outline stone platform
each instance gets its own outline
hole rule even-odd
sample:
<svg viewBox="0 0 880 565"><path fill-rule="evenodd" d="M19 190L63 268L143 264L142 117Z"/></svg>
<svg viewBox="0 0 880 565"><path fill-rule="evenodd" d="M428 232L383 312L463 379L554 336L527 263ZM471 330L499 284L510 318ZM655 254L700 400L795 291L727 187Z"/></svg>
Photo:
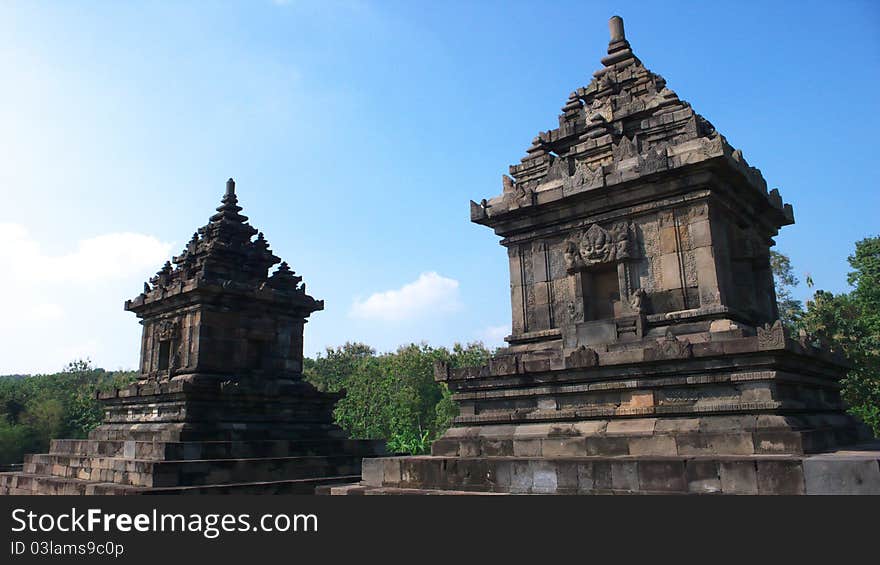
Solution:
<svg viewBox="0 0 880 565"><path fill-rule="evenodd" d="M528 457L443 457L431 456L370 459L364 462L363 483L325 488L330 494L474 494L495 493L518 494L738 494L753 495L880 494L880 441L830 452L805 456L781 455L666 457L656 456Z"/></svg>
<svg viewBox="0 0 880 565"><path fill-rule="evenodd" d="M27 455L21 472L0 473L0 494L313 494L317 486L353 482L360 478L362 458L385 454L383 441L348 440L344 432L332 423L330 412L337 397L319 392L305 382L260 382L248 387L240 379L232 392L226 381L203 379L202 383L184 380L136 385L104 395L105 423L93 431L87 440L52 440L49 453Z"/></svg>
<svg viewBox="0 0 880 565"><path fill-rule="evenodd" d="M377 452L372 445L342 440L338 442L316 441L291 442L275 441L258 443L244 442L204 442L200 443L144 442L108 442L89 440L54 440L48 454L27 455L22 472L0 474L0 494L270 494L313 494L317 486L349 482L360 479L362 457L374 456ZM135 456L125 456L126 449L136 451Z"/></svg>

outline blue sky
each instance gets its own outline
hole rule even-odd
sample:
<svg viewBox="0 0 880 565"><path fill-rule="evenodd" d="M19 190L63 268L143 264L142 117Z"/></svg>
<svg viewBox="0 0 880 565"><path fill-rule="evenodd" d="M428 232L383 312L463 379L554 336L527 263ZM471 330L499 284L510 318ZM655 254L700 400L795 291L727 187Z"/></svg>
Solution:
<svg viewBox="0 0 880 565"><path fill-rule="evenodd" d="M141 326L121 306L209 217L222 194L226 177L235 176L244 212L307 283L310 293L327 303L306 328L306 354L350 340L366 341L381 350L421 339L439 345L482 339L497 346L510 324L506 255L490 229L469 223L468 201L501 193L500 175L521 158L536 132L552 128L569 92L588 83L608 45L607 18L621 14L636 55L722 132L795 208L796 225L785 228L777 241L803 279L808 272L820 289L845 290L846 258L857 239L878 233L877 133L880 129L880 4L873 2L311 2L256 0L245 2L5 2L0 5L0 98L0 257L4 273L0 278L0 373L53 371L82 355L107 368L135 367Z"/></svg>

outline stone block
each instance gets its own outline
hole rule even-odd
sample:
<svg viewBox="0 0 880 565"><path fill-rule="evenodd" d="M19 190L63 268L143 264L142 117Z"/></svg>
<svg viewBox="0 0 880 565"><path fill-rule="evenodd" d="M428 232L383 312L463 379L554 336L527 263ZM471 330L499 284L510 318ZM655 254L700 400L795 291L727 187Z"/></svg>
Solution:
<svg viewBox="0 0 880 565"><path fill-rule="evenodd" d="M511 473L510 492L514 494L526 494L531 492L534 483L532 469L528 461L514 461L511 467Z"/></svg>
<svg viewBox="0 0 880 565"><path fill-rule="evenodd" d="M712 242L710 224L708 220L704 219L689 224L689 233L691 245L693 248L706 247L711 246Z"/></svg>
<svg viewBox="0 0 880 565"><path fill-rule="evenodd" d="M635 461L614 461L610 462L611 470L612 488L616 491L636 492L639 488L639 473L638 469L639 463Z"/></svg>
<svg viewBox="0 0 880 565"><path fill-rule="evenodd" d="M687 483L685 479L685 462L681 460L640 460L637 465L639 481L639 487L641 491L654 492L675 492L682 493L687 492Z"/></svg>
<svg viewBox="0 0 880 565"><path fill-rule="evenodd" d="M582 494L587 494L592 492L595 488L593 474L593 462L583 462L577 464L578 492Z"/></svg>
<svg viewBox="0 0 880 565"><path fill-rule="evenodd" d="M730 494L751 495L758 494L758 488L756 466L755 460L731 460L731 461L719 461L719 475L723 494Z"/></svg>
<svg viewBox="0 0 880 565"><path fill-rule="evenodd" d="M593 462L592 468L593 476L594 490L599 491L609 491L613 488L611 462L607 460L598 460Z"/></svg>
<svg viewBox="0 0 880 565"><path fill-rule="evenodd" d="M476 439L463 439L459 441L459 457L478 457L480 454L480 440Z"/></svg>
<svg viewBox="0 0 880 565"><path fill-rule="evenodd" d="M606 430L607 436L624 435L630 436L637 435L653 435L656 422L656 419L650 418L638 418L636 419L628 419L614 420L608 423Z"/></svg>
<svg viewBox="0 0 880 565"><path fill-rule="evenodd" d="M673 254L677 253L678 249L676 230L674 226L660 228L660 254Z"/></svg>
<svg viewBox="0 0 880 565"><path fill-rule="evenodd" d="M433 442L431 446L431 453L435 456L443 456L454 457L459 455L459 441L448 439L438 439Z"/></svg>
<svg viewBox="0 0 880 565"><path fill-rule="evenodd" d="M557 467L551 462L540 460L534 460L529 463L531 470L533 479L532 492L538 494L554 494L557 492L558 484Z"/></svg>
<svg viewBox="0 0 880 565"><path fill-rule="evenodd" d="M548 458L573 457L584 456L587 451L585 438L564 438L560 439L552 438L542 440L542 456Z"/></svg>
<svg viewBox="0 0 880 565"><path fill-rule="evenodd" d="M681 272L678 254L674 253L666 254L660 256L661 279L661 288L664 290L672 290L682 288L683 282L681 279Z"/></svg>
<svg viewBox="0 0 880 565"><path fill-rule="evenodd" d="M629 454L636 456L673 456L677 455L677 446L674 437L667 435L656 435L651 437L636 437L628 438L629 446Z"/></svg>
<svg viewBox="0 0 880 565"><path fill-rule="evenodd" d="M654 406L654 396L653 391L636 391L629 393L625 393L622 400L628 408L644 408Z"/></svg>
<svg viewBox="0 0 880 565"><path fill-rule="evenodd" d="M588 420L590 421L578 422L573 426L577 433L586 436L590 436L605 433L608 422L604 420Z"/></svg>
<svg viewBox="0 0 880 565"><path fill-rule="evenodd" d="M714 460L700 460L692 459L686 461L686 472L687 488L688 492L704 494L720 493L722 490L720 475L720 465L718 461Z"/></svg>
<svg viewBox="0 0 880 565"><path fill-rule="evenodd" d="M833 495L845 495L876 494L880 493L880 466L877 459L871 459L843 458L839 459L818 456L806 459L803 464L806 494Z"/></svg>
<svg viewBox="0 0 880 565"><path fill-rule="evenodd" d="M671 433L682 433L695 432L699 431L700 422L700 418L661 418L656 421L654 431L656 434Z"/></svg>
<svg viewBox="0 0 880 565"><path fill-rule="evenodd" d="M731 431L734 432L748 432L756 430L756 416L748 415L750 416L713 416L701 418L700 431L704 433L723 432Z"/></svg>
<svg viewBox="0 0 880 565"><path fill-rule="evenodd" d="M591 437L585 438L586 450L588 456L608 456L629 455L629 443L626 437L600 437Z"/></svg>
<svg viewBox="0 0 880 565"><path fill-rule="evenodd" d="M781 431L760 431L753 434L754 450L755 454L799 454L803 453L803 447L800 433Z"/></svg>
<svg viewBox="0 0 880 565"><path fill-rule="evenodd" d="M513 440L503 440L483 439L481 442L481 455L488 457L513 456Z"/></svg>
<svg viewBox="0 0 880 565"><path fill-rule="evenodd" d="M497 461L492 468L493 472L494 485L493 490L497 492L509 492L512 480L513 466L513 461Z"/></svg>
<svg viewBox="0 0 880 565"><path fill-rule="evenodd" d="M401 477L401 462L399 458L382 458L383 466L383 484L388 485L396 485L400 483Z"/></svg>
<svg viewBox="0 0 880 565"><path fill-rule="evenodd" d="M753 440L751 434L732 433L708 433L684 434L676 437L678 455L748 455L753 454L754 450Z"/></svg>
<svg viewBox="0 0 880 565"><path fill-rule="evenodd" d="M556 475L557 481L556 494L577 494L579 489L579 466L578 462L561 460L556 463Z"/></svg>
<svg viewBox="0 0 880 565"><path fill-rule="evenodd" d="M791 495L804 494L805 488L803 469L801 460L760 460L756 461L758 494L781 495Z"/></svg>
<svg viewBox="0 0 880 565"><path fill-rule="evenodd" d="M519 457L537 457L541 455L542 443L542 439L515 439L513 442L513 455Z"/></svg>

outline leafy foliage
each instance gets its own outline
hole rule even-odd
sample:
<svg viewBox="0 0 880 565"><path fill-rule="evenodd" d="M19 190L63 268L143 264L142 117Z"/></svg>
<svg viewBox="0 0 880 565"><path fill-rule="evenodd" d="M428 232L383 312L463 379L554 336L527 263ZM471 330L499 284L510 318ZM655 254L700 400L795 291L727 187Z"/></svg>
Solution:
<svg viewBox="0 0 880 565"><path fill-rule="evenodd" d="M412 344L399 348L396 352L377 355L373 349L363 344L348 343L341 347L327 350L327 354L309 362L305 374L306 379L324 390L345 390L345 395L338 403L334 413L337 423L358 439L387 439L389 450L416 454L427 452L431 442L444 432L458 411L445 384L434 382L433 369L435 360L444 360L454 367L477 365L487 362L490 352L480 344L455 345L452 350L431 347L426 344Z"/></svg>
<svg viewBox="0 0 880 565"><path fill-rule="evenodd" d="M856 243L855 253L847 258L852 270L846 279L853 288L852 292L835 295L819 289L808 303L800 324L809 334L817 337L820 341L844 353L854 366L843 381L843 397L850 407L850 412L872 427L874 434L880 436L880 237L870 237Z"/></svg>
<svg viewBox="0 0 880 565"><path fill-rule="evenodd" d="M375 355L375 350L366 344L346 342L343 346L332 348L327 348L324 356L319 354L316 359L306 358L304 362L303 372L304 378L321 391L326 392L338 392L342 387L346 378L354 372L356 367L362 360Z"/></svg>
<svg viewBox="0 0 880 565"><path fill-rule="evenodd" d="M88 360L78 360L71 363L60 373L30 376L16 376L0 377L0 465L20 462L24 454L45 451L50 439L60 437L83 438L102 421L102 410L95 396L98 391L121 387L133 381L137 377L135 372L108 372L99 368L93 368Z"/></svg>
<svg viewBox="0 0 880 565"><path fill-rule="evenodd" d="M793 299L792 289L800 283L793 271L789 257L779 251L771 250L770 262L774 278L775 291L780 319L789 331L793 333L803 313L803 306L801 301Z"/></svg>

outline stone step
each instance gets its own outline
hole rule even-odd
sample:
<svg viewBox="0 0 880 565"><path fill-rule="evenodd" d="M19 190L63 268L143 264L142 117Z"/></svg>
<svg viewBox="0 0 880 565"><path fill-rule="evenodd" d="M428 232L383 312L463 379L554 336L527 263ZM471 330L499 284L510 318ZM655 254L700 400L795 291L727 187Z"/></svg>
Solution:
<svg viewBox="0 0 880 565"><path fill-rule="evenodd" d="M188 486L251 482L274 481L296 478L328 477L359 474L361 466L361 457L352 455L214 459L164 461L55 454L34 454L25 456L23 472L29 474L103 482L111 482L118 485L144 487Z"/></svg>
<svg viewBox="0 0 880 565"><path fill-rule="evenodd" d="M0 494L9 495L116 495L137 494L137 487L119 485L105 482L89 481L79 479L58 477L21 472L0 473Z"/></svg>
<svg viewBox="0 0 880 565"><path fill-rule="evenodd" d="M270 481L256 481L218 485L180 486L174 487L153 488L126 486L68 478L46 476L23 473L0 473L0 495L38 495L42 494L65 495L151 495L155 494L168 495L199 494L314 494L316 488L327 485L348 484L359 479L360 475L351 475Z"/></svg>
<svg viewBox="0 0 880 565"><path fill-rule="evenodd" d="M548 424L535 424L511 426L486 426L482 428L453 428L432 444L432 454L437 456L470 457L520 456L525 457L572 457L606 455L690 456L817 453L842 445L847 445L866 439L860 433L863 427L844 427L798 430L779 428L756 428L752 417L751 430L740 417L723 417L711 419L705 417L676 420L637 419Z"/></svg>
<svg viewBox="0 0 880 565"><path fill-rule="evenodd" d="M171 422L155 423L134 424L116 423L105 423L89 433L89 439L96 440L123 441L128 440L154 442L247 441L288 440L314 439L318 437L337 439L347 439L347 433L333 423L272 423L248 424L221 422Z"/></svg>
<svg viewBox="0 0 880 565"><path fill-rule="evenodd" d="M133 459L167 460L223 459L331 455L342 454L365 457L385 454L384 442L379 440L360 440L316 438L299 440L225 441L197 442L150 442L130 440L74 440L70 439L52 440L49 453L55 455L63 455L113 457Z"/></svg>
<svg viewBox="0 0 880 565"><path fill-rule="evenodd" d="M421 456L365 459L363 463L363 484L370 487L436 490L499 492L518 494L619 494L628 493L653 494L880 494L880 441L858 448L807 456L783 455L722 456L689 457L609 456L549 458L535 457L453 457Z"/></svg>
<svg viewBox="0 0 880 565"><path fill-rule="evenodd" d="M479 492L469 491L440 490L404 488L384 487L376 487L365 485L361 483L356 483L352 484L344 484L336 486L332 485L325 485L317 488L315 494L322 495L331 495L335 496L346 495L491 495L505 495L510 493Z"/></svg>
<svg viewBox="0 0 880 565"><path fill-rule="evenodd" d="M180 495L227 494L283 494L290 495L294 494L307 495L315 495L317 489L339 484L348 484L359 479L361 475L344 475L340 476L282 480L276 481L257 481L218 485L183 486L146 489L140 494Z"/></svg>

